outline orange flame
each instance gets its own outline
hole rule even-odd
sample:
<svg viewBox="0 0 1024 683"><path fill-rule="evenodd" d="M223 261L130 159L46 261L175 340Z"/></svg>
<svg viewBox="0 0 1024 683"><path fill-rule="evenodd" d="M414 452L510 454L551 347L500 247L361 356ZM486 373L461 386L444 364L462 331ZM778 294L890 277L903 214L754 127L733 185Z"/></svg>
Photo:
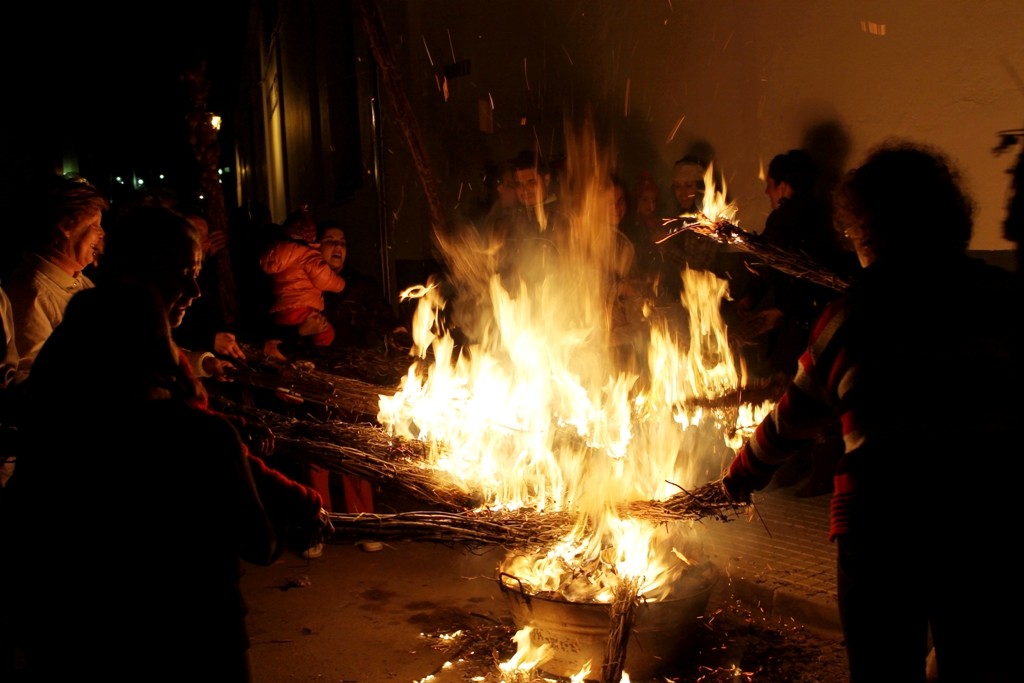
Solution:
<svg viewBox="0 0 1024 683"><path fill-rule="evenodd" d="M569 154L559 198L568 218L568 228L549 238L557 255L544 271L511 282L498 271L504 246L468 225L457 235L438 235L459 300L451 317L436 282L405 291L404 296L418 300L413 323L414 353L417 357L394 396L381 396L378 419L390 434L420 440L427 446L429 467L480 497L486 509L569 511L577 516L576 526L559 544L536 556L510 558L504 570L538 591L557 591L574 601L610 601L620 579L636 579L646 600L666 599L674 579L701 558L688 525L659 525L618 515L623 502L662 500L679 491L717 478L747 431L770 406L737 412L686 407L690 398L720 396L742 385L742 369L730 346L719 308L729 286L710 272L685 270L680 275L684 285L678 315L656 315L646 296L622 288L624 239L609 219L611 196L608 159L598 152L592 129L585 126L578 137L567 136ZM704 212L710 219L734 217L736 207L714 188L711 167L707 170ZM612 310L624 300L633 306L627 312L636 330L625 335ZM453 319L470 340L458 348L444 321Z"/></svg>

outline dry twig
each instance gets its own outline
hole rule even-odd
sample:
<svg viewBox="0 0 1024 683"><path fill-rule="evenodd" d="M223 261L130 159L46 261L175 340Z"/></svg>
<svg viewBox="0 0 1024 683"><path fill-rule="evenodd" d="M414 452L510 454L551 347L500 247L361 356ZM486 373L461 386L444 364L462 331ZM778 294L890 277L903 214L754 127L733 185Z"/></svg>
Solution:
<svg viewBox="0 0 1024 683"><path fill-rule="evenodd" d="M578 519L573 512L540 512L529 510L494 512L479 509L483 502L453 479L446 479L442 473L429 467L422 443L388 435L379 427L371 423L317 422L289 417L273 411L230 405L224 412L237 412L270 428L275 435L276 449L269 461L282 457L342 474L352 475L386 486L400 489L436 509L428 511L393 514L331 514L337 535L362 539L407 540L503 546L507 548L546 547L564 538ZM747 507L728 498L718 482L710 482L692 491L683 489L666 499L658 501L633 501L619 505L619 516L643 519L658 524L700 520L711 517L727 521L745 512Z"/></svg>
<svg viewBox="0 0 1024 683"><path fill-rule="evenodd" d="M539 512L528 510L492 512L484 510L458 512L440 511L411 512L392 514L330 514L336 535L354 539L413 540L451 544L462 543L477 547L491 545L512 549L536 549L549 547L567 536L576 522L576 516L569 512ZM682 491L663 501L635 501L619 507L620 514L659 523L694 521L710 517L726 521L745 511L747 507L729 500L718 482L711 482L692 492Z"/></svg>
<svg viewBox="0 0 1024 683"><path fill-rule="evenodd" d="M615 587L614 600L611 604L609 633L601 676L602 683L619 683L623 674L630 635L633 629L636 609L639 603L638 584L637 579L624 579Z"/></svg>
<svg viewBox="0 0 1024 683"><path fill-rule="evenodd" d="M767 265L785 273L837 291L843 291L849 286L847 282L804 254L789 251L766 242L759 235L745 231L725 220L714 221L701 214L694 216L689 215L665 220L664 225L669 233L662 241L686 231L691 231L713 239L721 243L735 246L756 256Z"/></svg>

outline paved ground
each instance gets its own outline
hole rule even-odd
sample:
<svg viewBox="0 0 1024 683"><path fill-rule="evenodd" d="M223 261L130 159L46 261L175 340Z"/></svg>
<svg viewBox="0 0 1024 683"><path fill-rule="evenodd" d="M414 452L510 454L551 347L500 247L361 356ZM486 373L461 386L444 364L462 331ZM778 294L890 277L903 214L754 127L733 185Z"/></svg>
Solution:
<svg viewBox="0 0 1024 683"><path fill-rule="evenodd" d="M511 638L515 631L509 606L496 580L496 569L504 553L496 549L474 553L464 548L408 541L388 544L382 552L368 554L351 545L328 545L320 559L304 560L289 556L270 567L249 567L242 583L251 607L249 622L256 683L331 681L337 683L499 681L497 661L506 661L515 650ZM740 680L758 683L839 681L844 677L845 661L835 615L833 555L826 538L828 497L801 499L782 489L754 497L761 518L706 522L705 547L722 574L704 616L693 654L656 680L710 682ZM461 631L461 635L448 640L440 636Z"/></svg>
<svg viewBox="0 0 1024 683"><path fill-rule="evenodd" d="M706 522L705 548L725 572L732 577L734 589L740 598L770 615L794 619L803 625L836 633L840 632L835 582L836 547L828 541L830 495L802 498L793 495L798 486L754 494L754 510L749 520L739 519L727 523Z"/></svg>
<svg viewBox="0 0 1024 683"><path fill-rule="evenodd" d="M290 556L268 568L250 568L243 580L251 611L249 622L256 683L315 681L355 682L416 681L440 669L448 657L436 647L442 644L426 635L452 632L474 626L499 624L508 614L494 577L497 553L478 556L434 544L405 542L391 545L379 553L366 553L352 546L327 545L323 557L307 561Z"/></svg>

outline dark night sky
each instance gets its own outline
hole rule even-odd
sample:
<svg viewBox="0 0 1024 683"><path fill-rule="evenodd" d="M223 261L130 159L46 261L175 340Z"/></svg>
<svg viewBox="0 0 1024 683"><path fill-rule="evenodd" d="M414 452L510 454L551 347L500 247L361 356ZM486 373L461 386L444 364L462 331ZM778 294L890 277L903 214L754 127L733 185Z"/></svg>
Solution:
<svg viewBox="0 0 1024 683"><path fill-rule="evenodd" d="M6 179L15 178L20 171L33 166L49 144L69 143L79 150L82 165L103 176L101 169L123 174L158 167L175 168L191 161L184 118L188 101L179 79L186 70L195 67L204 55L207 59L207 76L212 85L209 108L229 113L237 94L237 80L246 15L246 3L235 0L208 2L181 0L156 11L151 4L102 6L92 3L75 3L58 8L48 3L36 3L36 7L13 11L2 50L9 84L3 151Z"/></svg>

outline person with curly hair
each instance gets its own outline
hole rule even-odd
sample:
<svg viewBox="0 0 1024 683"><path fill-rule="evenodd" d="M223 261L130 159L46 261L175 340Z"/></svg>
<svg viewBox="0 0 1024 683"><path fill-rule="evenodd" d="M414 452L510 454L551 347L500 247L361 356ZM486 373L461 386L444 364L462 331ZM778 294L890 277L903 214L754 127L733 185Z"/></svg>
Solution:
<svg viewBox="0 0 1024 683"><path fill-rule="evenodd" d="M1005 616L1017 614L1022 606L1015 567L998 556L1016 536L1017 503L1002 488L1021 477L1020 459L1007 452L1017 440L1024 399L1022 391L1021 292L1013 273L966 254L973 227L973 206L952 163L940 151L898 140L879 147L845 177L836 192L836 224L857 254L862 270L843 296L828 305L815 323L791 385L729 465L721 484L734 501L750 501L789 457L835 422L841 424L845 449L835 466L829 537L838 544L837 590L851 683L892 681L924 683L931 640L940 681L1019 681L1019 673L999 656L1016 646L1016 631L1004 627Z"/></svg>

